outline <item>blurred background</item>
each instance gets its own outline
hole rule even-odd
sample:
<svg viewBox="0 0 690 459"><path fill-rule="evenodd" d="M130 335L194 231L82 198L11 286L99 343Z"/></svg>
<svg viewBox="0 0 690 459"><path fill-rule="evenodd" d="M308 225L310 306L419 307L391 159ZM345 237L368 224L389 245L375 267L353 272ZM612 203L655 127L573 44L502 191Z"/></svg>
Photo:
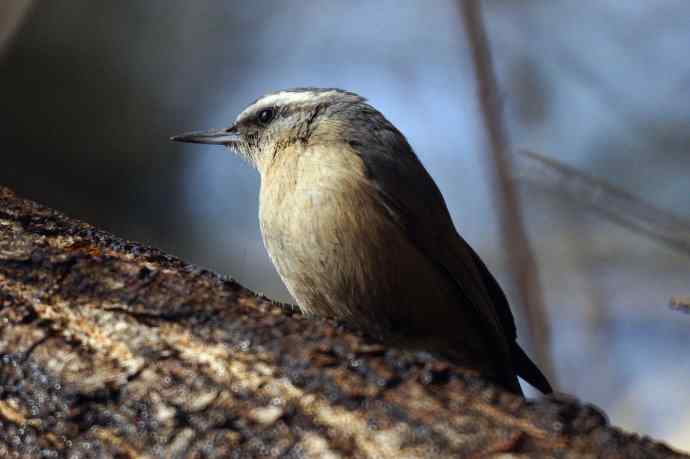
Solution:
<svg viewBox="0 0 690 459"><path fill-rule="evenodd" d="M265 92L297 86L341 87L362 94L404 132L443 192L457 226L496 275L513 303L520 329L520 341L534 353L534 342L517 292L518 273L510 272L488 175L491 167L476 93L474 70L458 2L212 1L163 0L107 2L73 0L69 3L11 0L0 4L0 185L129 239L143 242L238 279L245 286L279 300L290 301L262 246L257 219L259 180L256 171L220 147L174 144L167 137L185 131L230 125L241 108ZM487 0L481 3L500 87L500 101L513 148L528 148L618 187L687 221L690 215L690 3L684 0L521 1ZM531 180L517 182L526 231L537 262L546 309L544 319L552 335L546 354L559 389L602 407L616 425L663 439L675 447L690 451L690 317L667 307L672 296L690 294L690 252L636 232L557 191L558 185L536 186ZM598 204L607 206L605 193Z"/></svg>

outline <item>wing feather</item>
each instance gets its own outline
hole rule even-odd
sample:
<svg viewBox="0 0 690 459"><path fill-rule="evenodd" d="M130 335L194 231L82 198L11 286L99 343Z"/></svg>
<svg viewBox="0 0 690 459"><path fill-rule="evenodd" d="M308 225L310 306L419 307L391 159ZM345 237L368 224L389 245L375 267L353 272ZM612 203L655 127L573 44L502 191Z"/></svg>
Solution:
<svg viewBox="0 0 690 459"><path fill-rule="evenodd" d="M449 276L457 287L458 295L458 307L469 306L467 313L474 313L482 327L486 346L492 350L498 365L504 370L504 381L516 380L511 353L511 346L516 337L515 324L511 311L500 287L473 250L456 231L442 195L434 182L402 136L397 136L391 136L390 140L403 139L393 149L383 141L379 148L354 149L364 160L370 178L388 215L409 239L412 244L429 259L442 275ZM397 152L396 158L390 155L391 151Z"/></svg>

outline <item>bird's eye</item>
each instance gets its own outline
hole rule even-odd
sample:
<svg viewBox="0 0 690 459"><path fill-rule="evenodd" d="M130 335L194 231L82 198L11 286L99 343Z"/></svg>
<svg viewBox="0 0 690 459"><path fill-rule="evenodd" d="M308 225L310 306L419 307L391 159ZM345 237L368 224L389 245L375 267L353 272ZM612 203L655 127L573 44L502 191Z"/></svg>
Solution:
<svg viewBox="0 0 690 459"><path fill-rule="evenodd" d="M267 124L274 118L275 114L275 110L272 108L266 108L259 112L257 116L257 120L262 124Z"/></svg>

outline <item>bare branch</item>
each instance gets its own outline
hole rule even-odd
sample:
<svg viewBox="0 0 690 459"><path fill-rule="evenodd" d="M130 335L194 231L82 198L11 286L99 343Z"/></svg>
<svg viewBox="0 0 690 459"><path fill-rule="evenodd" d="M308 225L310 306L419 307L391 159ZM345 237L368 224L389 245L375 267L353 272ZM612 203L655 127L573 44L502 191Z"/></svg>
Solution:
<svg viewBox="0 0 690 459"><path fill-rule="evenodd" d="M540 282L537 264L532 253L521 215L521 210L511 177L511 160L509 156L509 143L500 113L497 85L487 38L482 22L480 1L472 0L460 0L461 11L475 66L481 109L489 145L489 154L491 165L491 177L501 224L503 248L507 254L513 275L517 278L521 305L526 313L528 328L534 344L537 360L555 387L556 383L550 351L550 330Z"/></svg>
<svg viewBox="0 0 690 459"><path fill-rule="evenodd" d="M680 296L672 298L670 303L672 309L685 313L690 314L690 296Z"/></svg>
<svg viewBox="0 0 690 459"><path fill-rule="evenodd" d="M557 192L575 201L593 209L620 225L658 240L675 249L690 255L690 222L667 211L658 208L623 190L565 164L530 151L521 151L515 156L513 173L515 178L546 188L550 191Z"/></svg>

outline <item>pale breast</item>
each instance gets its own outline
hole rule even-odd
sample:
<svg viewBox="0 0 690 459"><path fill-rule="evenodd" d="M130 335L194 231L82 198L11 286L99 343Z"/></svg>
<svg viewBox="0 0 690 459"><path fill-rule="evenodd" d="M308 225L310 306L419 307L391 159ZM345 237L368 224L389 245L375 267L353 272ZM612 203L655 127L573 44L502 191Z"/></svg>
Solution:
<svg viewBox="0 0 690 459"><path fill-rule="evenodd" d="M361 158L351 152L323 147L313 147L308 150L290 152L293 156L288 155L263 175L260 202L261 229L266 247L281 277L301 308L305 312L345 319L379 335L404 325L418 327L423 335L441 332L438 323L440 317L453 319L458 310L455 288L408 240L380 203L377 191L368 180Z"/></svg>
<svg viewBox="0 0 690 459"><path fill-rule="evenodd" d="M291 293L305 311L341 315L340 307L334 305L342 303L339 293L344 287L334 285L333 277L344 278L347 260L352 258L356 246L367 241L360 241L364 216L361 215L363 187L365 178L363 165L360 159L349 152L322 146L308 147L294 146L283 151L270 167L263 171L260 198L260 224L265 245L279 273Z"/></svg>

